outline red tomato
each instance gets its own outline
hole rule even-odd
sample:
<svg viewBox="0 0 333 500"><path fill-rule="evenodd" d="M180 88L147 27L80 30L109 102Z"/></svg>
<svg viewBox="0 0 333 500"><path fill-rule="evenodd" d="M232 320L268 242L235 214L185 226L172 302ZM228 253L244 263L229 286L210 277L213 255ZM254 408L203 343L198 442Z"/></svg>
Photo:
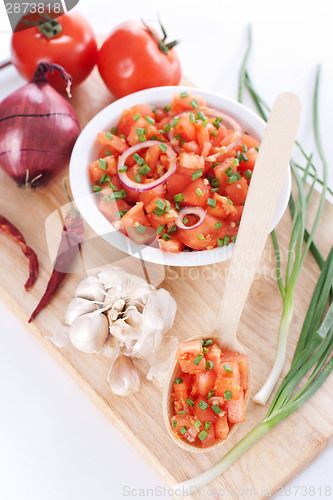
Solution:
<svg viewBox="0 0 333 500"><path fill-rule="evenodd" d="M141 21L128 21L116 27L101 47L98 56L98 65L99 71L106 85L114 96L118 98L136 91L151 87L167 85L176 85L180 82L181 72L180 63L177 55L173 49L168 49L166 44L162 42L168 53L164 53L160 48L158 42ZM154 33L159 39L158 34Z"/></svg>
<svg viewBox="0 0 333 500"><path fill-rule="evenodd" d="M48 38L36 27L31 28L16 32L13 34L11 42L11 60L22 77L27 80L31 79L39 62L44 61L59 64L72 76L73 86L77 85L84 81L88 76L97 62L97 43L92 29L84 17L76 11L72 11L57 18L55 22L61 27L61 31L53 37ZM63 92L65 88L64 82L58 74L48 75L49 82L58 90Z"/></svg>

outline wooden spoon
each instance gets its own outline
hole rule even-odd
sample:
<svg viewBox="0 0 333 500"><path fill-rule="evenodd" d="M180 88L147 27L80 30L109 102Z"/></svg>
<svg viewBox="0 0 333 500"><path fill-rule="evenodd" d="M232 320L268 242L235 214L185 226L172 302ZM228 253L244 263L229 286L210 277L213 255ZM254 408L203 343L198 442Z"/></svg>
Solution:
<svg viewBox="0 0 333 500"><path fill-rule="evenodd" d="M244 305L261 257L277 205L291 155L300 119L301 105L299 98L291 93L282 93L276 99L267 124L253 173L230 266L226 283L221 307L218 315L215 329L207 334L193 337L188 340L211 339L219 345L222 351L246 354L245 350L237 340L236 334ZM182 439L176 438L171 428L170 420L174 413L171 397L174 379L180 376L181 371L177 361L170 371L170 379L163 396L163 410L165 422L171 437L180 447L190 452L201 451L209 451L227 440L220 440L212 446L204 448L186 442ZM234 424L227 438L235 431L238 424ZM247 403L249 388L244 396Z"/></svg>

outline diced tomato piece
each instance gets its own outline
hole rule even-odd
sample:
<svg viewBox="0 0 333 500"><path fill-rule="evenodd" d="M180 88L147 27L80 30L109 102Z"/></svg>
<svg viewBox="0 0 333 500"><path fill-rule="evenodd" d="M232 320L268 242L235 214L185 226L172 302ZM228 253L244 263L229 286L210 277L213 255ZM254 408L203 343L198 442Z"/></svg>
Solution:
<svg viewBox="0 0 333 500"><path fill-rule="evenodd" d="M191 374L203 371L205 368L206 360L204 356L199 363L199 364L194 363L196 356L195 354L187 353L183 354L179 360L179 364L181 369L184 373L189 373Z"/></svg>
<svg viewBox="0 0 333 500"><path fill-rule="evenodd" d="M165 224L172 222L177 219L178 213L175 209L173 202L169 202L166 198L157 196L152 198L150 202L145 206L151 225L157 229L160 225ZM156 204L160 199L167 206L168 203L170 203L170 210L160 215L154 212L160 208Z"/></svg>
<svg viewBox="0 0 333 500"><path fill-rule="evenodd" d="M144 212L143 207L143 202L138 202L137 204L130 208L130 210L124 215L122 219L122 223L127 235L128 235L128 227L134 228L140 225L146 227L150 226L149 222Z"/></svg>
<svg viewBox="0 0 333 500"><path fill-rule="evenodd" d="M243 204L246 198L248 190L248 184L245 178L241 178L241 179L225 187L225 190L228 196L235 204L239 205Z"/></svg>
<svg viewBox="0 0 333 500"><path fill-rule="evenodd" d="M160 136L156 127L148 122L143 118L141 117L135 122L133 122L133 124L128 135L127 136L127 142L132 146L139 143L140 142L139 137L138 131L136 130L140 129L145 130L144 134L147 140L149 140L153 135Z"/></svg>
<svg viewBox="0 0 333 500"><path fill-rule="evenodd" d="M210 149L210 144L209 139L210 141L209 133L206 127L203 126L201 122L197 122L199 123L195 123L195 137L200 149L200 154L202 154L205 144L208 143Z"/></svg>
<svg viewBox="0 0 333 500"><path fill-rule="evenodd" d="M229 426L228 421L227 414L226 412L223 416L219 416L215 424L215 434L217 439L220 439L225 440L227 437L229 433Z"/></svg>
<svg viewBox="0 0 333 500"><path fill-rule="evenodd" d="M217 165L214 169L214 176L219 179L219 182L220 194L224 194L225 187L228 186L228 180L229 176L225 173L226 171L231 174L236 172L237 168L233 161L234 158L228 158L219 165Z"/></svg>
<svg viewBox="0 0 333 500"><path fill-rule="evenodd" d="M230 215L235 215L237 212L234 205L230 203L229 203L227 198L217 193L214 193L210 195L211 199L215 200L217 206L213 207L208 205L207 208L207 212L213 216L221 219L225 219Z"/></svg>
<svg viewBox="0 0 333 500"><path fill-rule="evenodd" d="M165 194L165 186L164 184L160 184L160 185L154 188L147 191L142 191L139 195L139 201L143 202L145 207L149 203L154 199L159 198L163 198ZM154 181L153 179L145 179L143 184L148 184Z"/></svg>
<svg viewBox="0 0 333 500"><path fill-rule="evenodd" d="M196 382L198 390L199 395L202 396L207 397L208 394L210 390L214 387L216 376L216 374L214 370L210 370L212 371L204 371L196 374Z"/></svg>
<svg viewBox="0 0 333 500"><path fill-rule="evenodd" d="M214 412L209 404L209 401L204 397L200 396L196 399L195 404L193 408L193 412L196 417L203 423L207 421L214 423L218 417L217 416ZM203 409L206 405L207 403L208 405L207 409ZM202 404L202 408L200 407Z"/></svg>
<svg viewBox="0 0 333 500"><path fill-rule="evenodd" d="M227 220L229 223L232 222L239 222L241 218L244 208L244 206L242 205L235 205L234 203L233 208L233 209L228 216Z"/></svg>
<svg viewBox="0 0 333 500"><path fill-rule="evenodd" d="M182 137L181 138L180 140L184 140L188 142L193 141L195 141L196 137L196 133L194 123L190 122L189 115L181 115L177 124L174 128L173 136L178 134Z"/></svg>
<svg viewBox="0 0 333 500"><path fill-rule="evenodd" d="M211 137L211 142L214 147L219 147L222 141L228 134L227 130L225 126L221 124L217 131L217 133L215 137Z"/></svg>
<svg viewBox="0 0 333 500"><path fill-rule="evenodd" d="M174 409L176 413L180 411L185 411L185 413L190 413L190 407L186 400L188 397L189 390L191 382L191 375L183 375L180 377L183 381L178 384L174 382L173 387L173 393Z"/></svg>
<svg viewBox="0 0 333 500"><path fill-rule="evenodd" d="M217 368L219 365L221 357L221 350L217 344L215 343L208 347L208 350L206 354L206 359L214 363L214 370L217 371Z"/></svg>
<svg viewBox="0 0 333 500"><path fill-rule="evenodd" d="M184 248L184 244L176 237L178 236L171 235L171 239L167 241L166 242L163 238L159 238L158 243L159 241L159 246L161 250L166 252L173 253L177 253L181 252Z"/></svg>
<svg viewBox="0 0 333 500"><path fill-rule="evenodd" d="M215 227L215 225L220 220L213 217L208 214L207 213L205 218L201 225L193 229L184 230L180 230L178 236L181 241L187 246L196 250L201 250L213 248L216 246L218 238L218 231Z"/></svg>
<svg viewBox="0 0 333 500"><path fill-rule="evenodd" d="M247 134L243 134L241 138L241 140L235 149L238 151L242 152L243 150L243 146L244 144L247 148L247 150L260 146L260 144L254 137Z"/></svg>
<svg viewBox="0 0 333 500"><path fill-rule="evenodd" d="M161 121L163 119L170 116L169 115L167 111L166 111L161 107L156 107L155 110L154 114L153 112L153 117L157 123ZM160 128L159 126L158 128Z"/></svg>
<svg viewBox="0 0 333 500"><path fill-rule="evenodd" d="M175 415L171 420L171 426L172 430L177 437L182 438L186 440L191 443L195 442L199 432L194 425L196 421L195 417L190 416L186 415ZM185 431L184 426L187 430L183 433L181 429Z"/></svg>
<svg viewBox="0 0 333 500"><path fill-rule="evenodd" d="M190 181L188 177L175 173L166 181L166 185L167 191L173 199L174 195L179 194L187 187Z"/></svg>
<svg viewBox="0 0 333 500"><path fill-rule="evenodd" d="M227 377L220 374L218 374L216 379L214 388L215 390L215 395L219 397L224 397L226 391L230 391L233 399L239 399L242 390L239 384L239 381L234 378Z"/></svg>
<svg viewBox="0 0 333 500"><path fill-rule="evenodd" d="M148 148L148 149L145 154L145 160L148 165L151 169L153 173L156 169L157 162L159 158L161 151L158 144L156 144Z"/></svg>
<svg viewBox="0 0 333 500"><path fill-rule="evenodd" d="M217 370L218 375L222 375L221 376L235 379L236 383L240 386L241 385L240 374L239 366L237 361L236 360L234 361L229 361L228 363L224 362L220 362L220 364ZM229 367L232 371L231 373L228 371Z"/></svg>
<svg viewBox="0 0 333 500"><path fill-rule="evenodd" d="M89 174L91 182L94 184L98 183L104 173L109 176L117 174L117 163L115 157L111 155L103 158L106 163L106 168L101 168L99 159L89 164Z"/></svg>
<svg viewBox="0 0 333 500"><path fill-rule="evenodd" d="M182 195L184 199L181 204L185 206L195 206L206 207L208 199L210 195L210 186L207 180L199 178L189 183L187 187L182 191Z"/></svg>
<svg viewBox="0 0 333 500"><path fill-rule="evenodd" d="M191 110L194 114L197 107L195 103L198 103L199 107L205 107L206 105L205 99L199 96L193 95L192 92L187 92L188 95L186 97L182 97L180 92L173 95L171 111L176 113L181 112L187 110Z"/></svg>
<svg viewBox="0 0 333 500"><path fill-rule="evenodd" d="M124 110L118 123L117 130L117 135L123 135L127 136L130 132L130 130L134 122L133 117L138 114L145 118L147 116L154 118L154 114L152 109L149 104L140 104L132 107L128 110Z"/></svg>
<svg viewBox="0 0 333 500"><path fill-rule="evenodd" d="M182 147L184 151L197 154L199 154L200 150L200 149L198 145L195 141L191 141L189 142L185 142Z"/></svg>
<svg viewBox="0 0 333 500"><path fill-rule="evenodd" d="M124 140L113 134L111 134L111 139L109 139L106 135L106 133L98 133L98 140L101 144L109 146L109 150L110 149L112 153L119 153L121 154L128 149L128 146Z"/></svg>
<svg viewBox="0 0 333 500"><path fill-rule="evenodd" d="M245 421L245 407L244 394L242 390L239 397L237 400L232 399L232 400L227 401L226 405L228 418L231 423L240 423Z"/></svg>
<svg viewBox="0 0 333 500"><path fill-rule="evenodd" d="M245 154L247 158L247 161L242 160L239 164L239 169L243 174L246 170L250 170L253 171L258 154L257 150L253 148L249 149Z"/></svg>
<svg viewBox="0 0 333 500"><path fill-rule="evenodd" d="M207 448L211 446L215 443L216 439L216 437L215 426L213 422L210 427L206 432L208 435L206 438L201 441L200 438L199 439L201 442L201 447L203 448ZM203 428L205 431L204 427ZM200 431L201 433L201 428Z"/></svg>
<svg viewBox="0 0 333 500"><path fill-rule="evenodd" d="M116 215L119 212L125 210L130 210L131 206L126 203L124 199L119 200L111 202L110 200L106 200L105 197L111 193L111 190L106 190L105 192L103 191L104 196L101 196L98 204L98 208L105 217L112 223L120 220Z"/></svg>
<svg viewBox="0 0 333 500"><path fill-rule="evenodd" d="M176 355L178 360L179 360L181 355L189 353L192 354L196 355L203 354L203 349L202 344L200 340L194 340L190 341L187 341L179 344L177 349L177 353Z"/></svg>
<svg viewBox="0 0 333 500"><path fill-rule="evenodd" d="M240 383L244 390L248 390L248 377L249 363L248 356L244 354L240 353L223 353L221 358L221 362L226 363L237 361L239 366L240 374Z"/></svg>
<svg viewBox="0 0 333 500"><path fill-rule="evenodd" d="M179 163L176 171L178 174L186 176L192 178L192 174L199 170L203 170L204 172L205 167L205 163L203 157L198 155L194 153L189 153L181 152L178 157Z"/></svg>

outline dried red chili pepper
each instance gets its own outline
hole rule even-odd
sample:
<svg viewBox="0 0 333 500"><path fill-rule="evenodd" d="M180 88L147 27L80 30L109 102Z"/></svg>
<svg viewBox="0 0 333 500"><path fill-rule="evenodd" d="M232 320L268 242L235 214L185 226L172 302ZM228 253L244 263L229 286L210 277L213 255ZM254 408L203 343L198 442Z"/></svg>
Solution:
<svg viewBox="0 0 333 500"><path fill-rule="evenodd" d="M0 231L9 236L20 246L23 253L29 260L29 277L24 286L26 291L27 291L32 287L35 282L37 278L38 272L39 267L38 258L35 252L27 245L23 236L21 232L10 222L4 217L0 215Z"/></svg>
<svg viewBox="0 0 333 500"><path fill-rule="evenodd" d="M70 271L71 266L80 249L83 239L84 229L83 222L77 210L73 206L65 219L60 242L53 270L45 291L39 303L33 312L28 322L32 322L39 312L46 306L61 284L65 277Z"/></svg>

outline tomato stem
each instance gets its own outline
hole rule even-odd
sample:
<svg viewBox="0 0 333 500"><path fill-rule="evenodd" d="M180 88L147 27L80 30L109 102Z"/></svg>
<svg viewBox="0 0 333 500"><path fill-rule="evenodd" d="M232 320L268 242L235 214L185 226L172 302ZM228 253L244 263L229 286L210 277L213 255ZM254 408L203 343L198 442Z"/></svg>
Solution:
<svg viewBox="0 0 333 500"><path fill-rule="evenodd" d="M60 23L53 19L51 19L46 22L43 22L43 24L38 24L37 27L40 32L41 33L48 39L50 39L54 37L59 35L62 31L62 27Z"/></svg>
<svg viewBox="0 0 333 500"><path fill-rule="evenodd" d="M175 40L171 42L167 43L165 43L167 36L167 35L166 31L159 18L158 20L163 34L163 38L159 39L158 37L152 30L145 22L142 18L142 22L144 26L156 41L158 44L159 49L166 55L167 55L169 51L179 43L179 41Z"/></svg>

